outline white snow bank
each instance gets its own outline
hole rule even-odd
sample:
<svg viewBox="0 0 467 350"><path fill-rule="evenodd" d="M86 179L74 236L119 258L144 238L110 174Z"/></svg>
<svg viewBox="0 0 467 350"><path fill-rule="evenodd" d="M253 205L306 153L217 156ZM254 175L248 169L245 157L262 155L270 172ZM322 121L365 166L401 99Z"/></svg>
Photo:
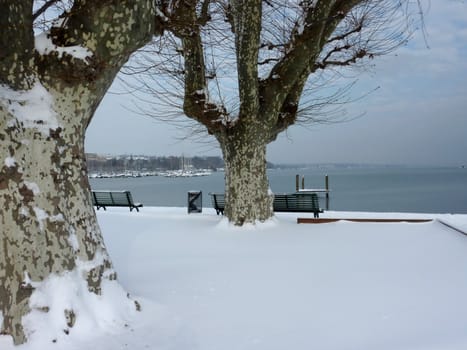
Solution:
<svg viewBox="0 0 467 350"><path fill-rule="evenodd" d="M11 114L14 118L8 122L8 127L14 127L17 121L21 122L25 128L35 128L47 136L49 133L49 129L56 130L59 125L55 111L53 109L53 98L40 82L36 82L30 90L24 91L25 90L18 91L10 89L4 85L0 85L0 105L4 106Z"/></svg>
<svg viewBox="0 0 467 350"><path fill-rule="evenodd" d="M285 349L306 350L312 349L329 350L365 349L392 350L420 349L465 350L467 344L467 237L435 221L427 223L354 223L344 221L320 225L296 224L297 214L280 213L274 220L258 226L241 229L233 227L209 208L201 214L186 214L186 208L143 208L137 213L124 208L108 208L107 212L99 211L98 217L121 284L142 303L142 313L130 314L129 327L123 328L109 323L108 327L95 327L96 321L87 315L89 303L74 304L83 317L68 336L62 335L57 343L50 344L50 331L45 325L21 350L57 349L72 350L96 348L102 350L120 349L223 350L244 349L281 350ZM457 225L467 225L467 215L436 215L348 213L326 212L325 217L436 217ZM61 307L73 301L60 299L51 286L42 292L46 300L56 298ZM12 350L9 337L0 337L0 349ZM112 313L99 303L91 304L95 312ZM44 324L48 321L43 318L30 322Z"/></svg>
<svg viewBox="0 0 467 350"><path fill-rule="evenodd" d="M100 339L122 333L130 333L129 322L135 320L136 306L134 300L128 298L127 292L115 281L105 280L102 285L102 295L97 295L88 291L86 282L82 277L84 271L91 267L79 263L77 269L66 274L49 276L45 281L39 283L31 281L26 271L23 284L35 287L29 303L31 312L23 318L23 324L29 343L17 348L24 349L78 349L82 340L89 344L96 338ZM0 337L0 350L13 348L9 337ZM66 316L64 310L73 311Z"/></svg>
<svg viewBox="0 0 467 350"><path fill-rule="evenodd" d="M30 300L31 313L24 318L23 323L31 343L42 344L44 349L54 343L63 343L67 344L82 337L88 338L95 334L103 331L112 330L119 327L123 329L132 311L136 312L134 303L126 297L126 294L116 282L105 281L103 285L103 296L98 296L87 291L86 283L76 271L62 276L52 276L37 286ZM67 323L63 310L74 310L76 317L76 324L70 328ZM122 314L121 304L127 306L123 308L128 314ZM48 308L48 312L43 311L44 306Z"/></svg>

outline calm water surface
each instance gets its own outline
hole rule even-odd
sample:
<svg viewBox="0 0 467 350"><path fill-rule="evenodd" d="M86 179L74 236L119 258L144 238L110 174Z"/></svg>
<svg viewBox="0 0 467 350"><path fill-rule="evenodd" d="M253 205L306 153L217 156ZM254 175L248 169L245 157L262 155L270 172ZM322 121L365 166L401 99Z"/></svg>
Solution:
<svg viewBox="0 0 467 350"><path fill-rule="evenodd" d="M278 193L295 192L295 175L299 174L305 177L305 188L324 188L324 176L329 174L330 192L329 210L356 211L414 212L435 213L458 213L467 214L467 169L457 168L349 168L321 169L312 168L304 169L269 170L268 174L272 191ZM159 176L134 178L91 179L91 188L98 190L130 190L135 201L140 202L147 206L187 206L187 192L194 190L203 192L203 207L211 207L209 192L224 192L224 172L217 172L209 176L186 178L168 178ZM320 201L321 207L326 207L324 196Z"/></svg>

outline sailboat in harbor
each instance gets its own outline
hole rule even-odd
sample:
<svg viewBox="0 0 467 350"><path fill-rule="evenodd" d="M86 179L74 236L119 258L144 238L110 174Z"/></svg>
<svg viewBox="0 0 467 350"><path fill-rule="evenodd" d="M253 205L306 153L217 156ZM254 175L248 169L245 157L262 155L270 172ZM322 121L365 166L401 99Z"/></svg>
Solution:
<svg viewBox="0 0 467 350"><path fill-rule="evenodd" d="M212 171L207 169L195 169L191 163L190 159L186 159L183 154L180 161L180 169L176 170L172 170L166 171L160 175L167 177L189 177L208 176L212 174Z"/></svg>

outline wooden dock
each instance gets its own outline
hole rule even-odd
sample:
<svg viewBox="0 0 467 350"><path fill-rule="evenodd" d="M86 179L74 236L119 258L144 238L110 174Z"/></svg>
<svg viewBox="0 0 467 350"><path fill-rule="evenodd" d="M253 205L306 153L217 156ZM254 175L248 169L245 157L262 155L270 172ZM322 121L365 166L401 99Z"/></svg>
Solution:
<svg viewBox="0 0 467 350"><path fill-rule="evenodd" d="M433 221L433 219L393 219L387 218L389 219L371 218L297 218L297 224L313 224L330 223L340 221L347 221L365 223L401 223L405 222L410 223L421 223Z"/></svg>
<svg viewBox="0 0 467 350"><path fill-rule="evenodd" d="M435 221L446 227L464 235L467 236L467 232L465 230L438 218L434 219L417 219L403 218L399 219L387 218L297 218L297 224L317 224L332 223L340 221L347 221L361 223L423 223Z"/></svg>
<svg viewBox="0 0 467 350"><path fill-rule="evenodd" d="M311 188L309 189L305 188L305 179L303 175L300 182L300 175L296 174L296 192L299 193L315 193L320 195L324 194L325 196L325 203L326 201L325 210L329 210L330 197L329 195L330 191L329 186L329 176L325 174L325 188ZM300 187L300 183L301 181L301 185Z"/></svg>
<svg viewBox="0 0 467 350"><path fill-rule="evenodd" d="M309 192L320 193L324 193L328 196L330 191L329 188L329 176L325 174L325 188L313 189L306 189L305 186L305 179L303 175L301 178L301 187L300 184L300 175L296 174L296 191L299 192Z"/></svg>

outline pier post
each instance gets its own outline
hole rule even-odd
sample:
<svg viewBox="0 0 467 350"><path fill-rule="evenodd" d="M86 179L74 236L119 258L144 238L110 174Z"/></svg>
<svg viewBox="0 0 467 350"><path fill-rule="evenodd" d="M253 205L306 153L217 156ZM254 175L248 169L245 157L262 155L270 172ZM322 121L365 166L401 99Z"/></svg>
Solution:
<svg viewBox="0 0 467 350"><path fill-rule="evenodd" d="M329 210L329 177L326 173L325 177L325 181L326 199L326 210Z"/></svg>

